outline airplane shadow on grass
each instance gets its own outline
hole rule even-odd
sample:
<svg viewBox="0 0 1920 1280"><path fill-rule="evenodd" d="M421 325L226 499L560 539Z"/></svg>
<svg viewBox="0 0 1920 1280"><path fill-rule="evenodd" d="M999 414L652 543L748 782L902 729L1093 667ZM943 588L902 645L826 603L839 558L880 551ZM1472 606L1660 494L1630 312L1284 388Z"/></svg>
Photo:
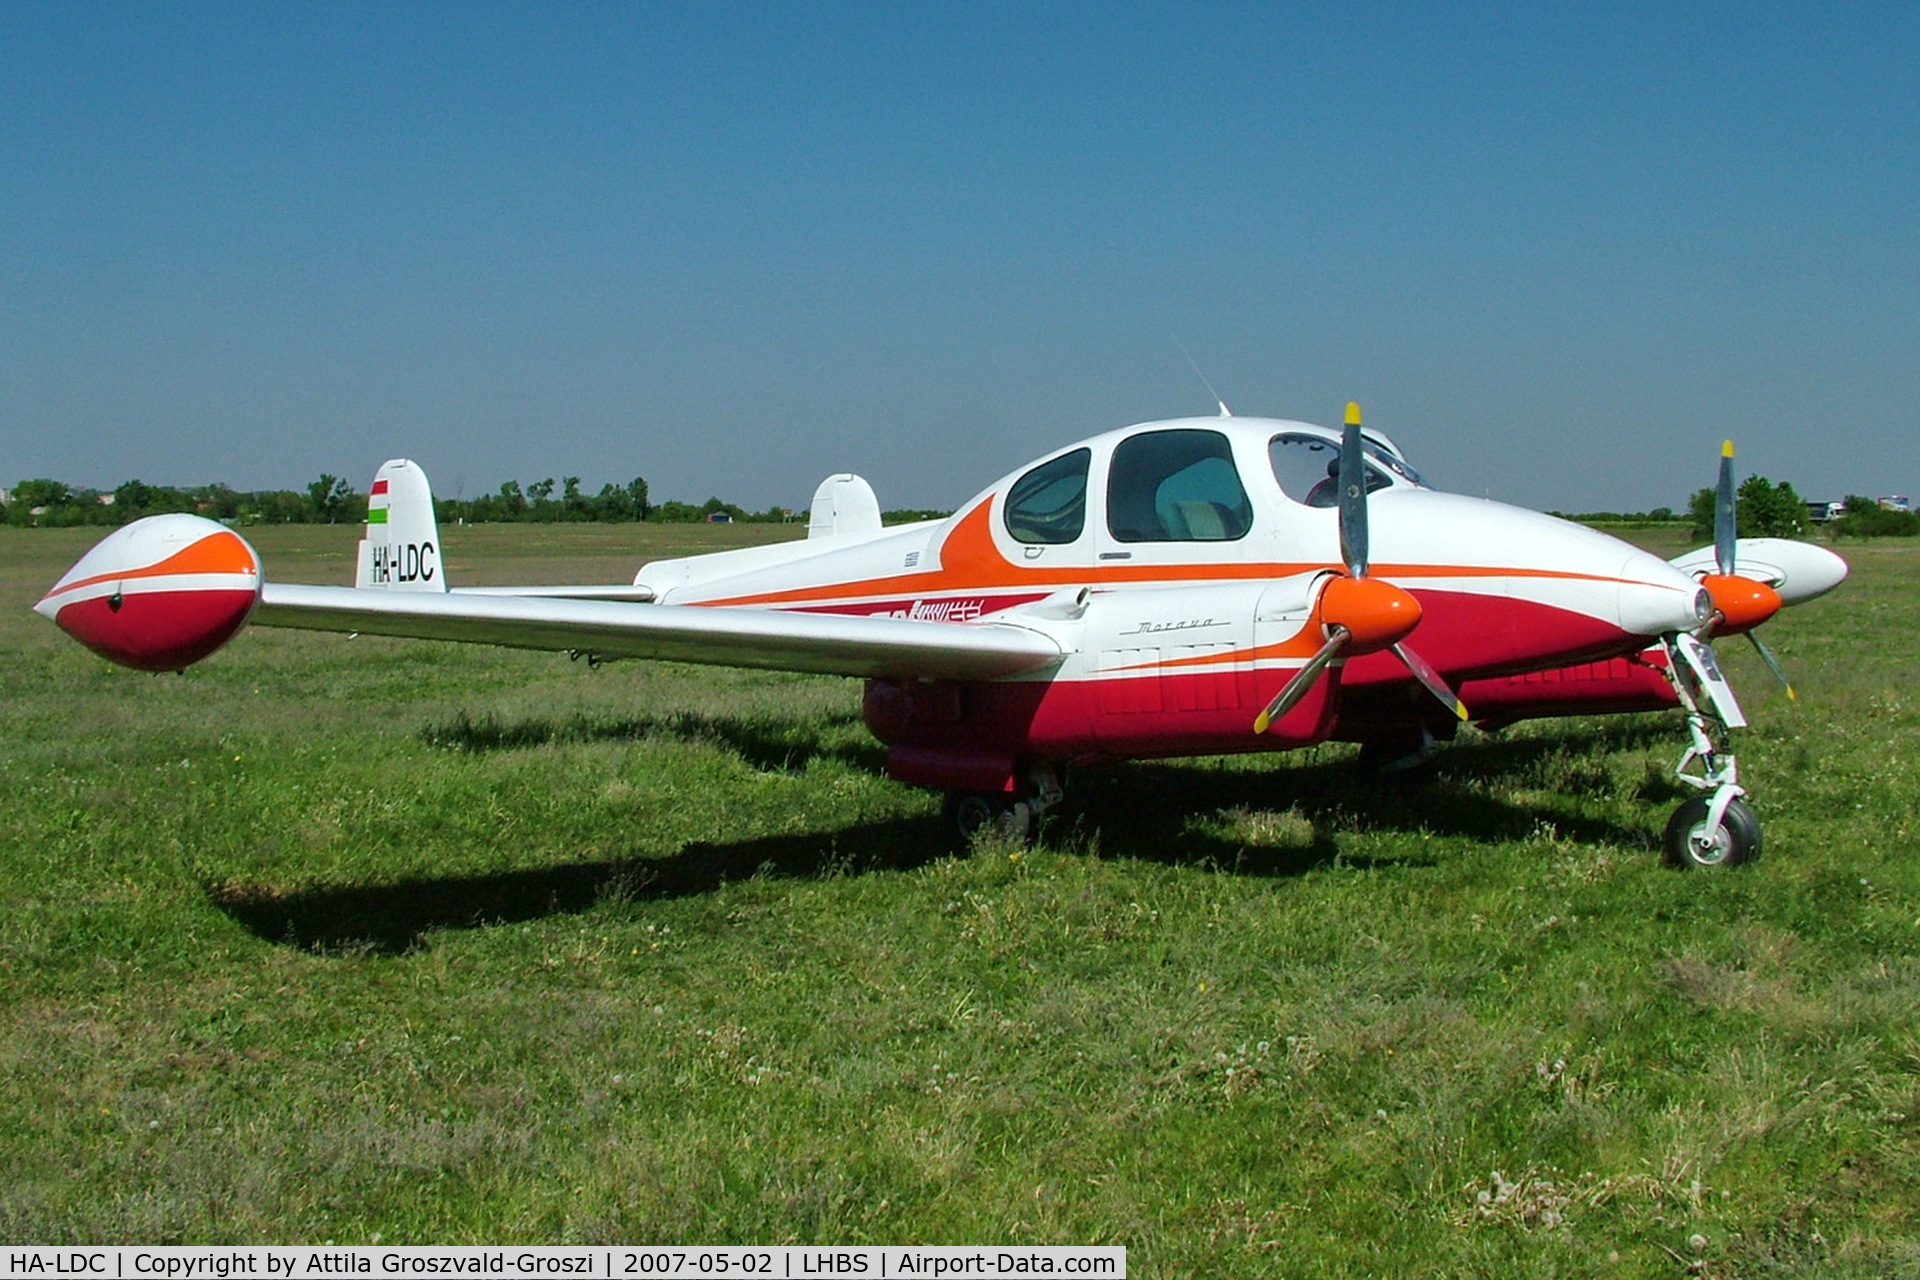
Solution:
<svg viewBox="0 0 1920 1280"><path fill-rule="evenodd" d="M582 715L504 719L489 714L471 718L465 713L422 727L418 736L429 745L479 753L516 750L556 743L633 742L664 738L717 744L762 772L800 772L816 759L835 759L876 773L885 769L885 748L869 737L835 733L831 742L827 731L849 730L861 722L858 713L844 712L803 720L789 716L713 715L682 711L608 718Z"/></svg>
<svg viewBox="0 0 1920 1280"><path fill-rule="evenodd" d="M1566 747L1565 741L1481 742L1450 749L1435 766L1405 775L1378 776L1346 759L1310 764L1271 773L1200 767L1184 762L1138 762L1078 778L1057 819L1098 831L1101 855L1177 864L1196 864L1249 875L1291 875L1337 862L1352 866L1431 864L1432 856L1410 853L1367 855L1341 851L1338 835L1344 832L1418 833L1493 843L1525 839L1544 831L1582 843L1652 847L1649 831L1580 813L1574 804L1505 799L1496 793L1513 784L1525 787L1543 752ZM1288 815L1306 837L1259 843L1201 834L1194 829L1195 816L1237 817L1257 827L1259 813ZM1614 790L1613 780L1597 767L1568 769L1570 789ZM1662 783L1638 788L1642 800L1679 793Z"/></svg>
<svg viewBox="0 0 1920 1280"><path fill-rule="evenodd" d="M324 953L396 955L420 949L434 931L527 921L583 912L604 904L658 900L710 893L729 882L767 875L803 879L879 870L905 870L943 854L933 818L867 823L835 832L764 837L734 842L694 842L668 857L602 859L472 876L430 877L376 884L323 886L287 892L233 883L205 886L209 897L219 909L261 939Z"/></svg>
<svg viewBox="0 0 1920 1280"><path fill-rule="evenodd" d="M1605 754L1672 741L1671 727L1635 721L1524 739L1478 738L1453 746L1420 778L1370 776L1343 759L1263 772L1185 761L1137 762L1076 774L1068 799L1042 834L1072 844L1090 843L1100 857L1202 867L1241 875L1283 877L1338 863L1354 867L1430 865L1426 854L1342 855L1338 834L1344 831L1418 832L1488 841L1523 839L1546 827L1576 841L1651 848L1649 831L1582 816L1566 805L1515 802L1494 794L1505 784L1529 785L1545 757L1564 756L1576 762L1564 771L1577 785L1583 756L1602 762L1585 767L1600 787ZM713 892L728 882L763 875L803 879L910 869L949 853L939 820L929 816L850 825L837 830L689 844L671 856L607 859L488 874L287 890L228 882L204 887L212 903L258 938L322 953L399 955L423 948L433 932L581 913L604 904L661 900ZM504 750L556 741L671 735L723 743L759 768L793 771L820 757L847 759L879 772L884 754L827 742L817 721L809 731L791 720L716 719L683 714L554 731L543 721L477 728L461 749ZM1211 816L1257 812L1288 812L1297 838L1274 844L1253 843L1208 829ZM1643 782L1638 797L1652 802L1680 792L1677 785Z"/></svg>

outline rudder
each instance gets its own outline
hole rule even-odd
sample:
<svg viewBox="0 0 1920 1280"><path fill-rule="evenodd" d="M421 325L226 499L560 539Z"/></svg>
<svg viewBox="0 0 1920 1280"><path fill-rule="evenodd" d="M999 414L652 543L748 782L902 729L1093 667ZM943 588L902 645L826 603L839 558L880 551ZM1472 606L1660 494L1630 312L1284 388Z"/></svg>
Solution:
<svg viewBox="0 0 1920 1280"><path fill-rule="evenodd" d="M381 464L369 492L366 532L360 544L355 587L369 589L446 592L448 588L442 566L431 488L423 470L410 460L394 459Z"/></svg>

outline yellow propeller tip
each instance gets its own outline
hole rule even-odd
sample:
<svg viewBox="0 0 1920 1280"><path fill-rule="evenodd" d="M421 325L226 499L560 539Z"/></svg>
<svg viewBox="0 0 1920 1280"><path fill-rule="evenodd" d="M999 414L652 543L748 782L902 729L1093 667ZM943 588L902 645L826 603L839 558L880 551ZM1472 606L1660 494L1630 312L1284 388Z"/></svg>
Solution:
<svg viewBox="0 0 1920 1280"><path fill-rule="evenodd" d="M1735 456L1734 442L1730 439L1723 440L1722 453L1722 457L1731 458Z"/></svg>
<svg viewBox="0 0 1920 1280"><path fill-rule="evenodd" d="M1271 723L1270 717L1264 711L1254 720L1253 731L1255 735L1265 734Z"/></svg>
<svg viewBox="0 0 1920 1280"><path fill-rule="evenodd" d="M1362 421L1361 408L1357 402L1349 402L1346 407L1345 416L1345 423L1349 425L1361 425Z"/></svg>

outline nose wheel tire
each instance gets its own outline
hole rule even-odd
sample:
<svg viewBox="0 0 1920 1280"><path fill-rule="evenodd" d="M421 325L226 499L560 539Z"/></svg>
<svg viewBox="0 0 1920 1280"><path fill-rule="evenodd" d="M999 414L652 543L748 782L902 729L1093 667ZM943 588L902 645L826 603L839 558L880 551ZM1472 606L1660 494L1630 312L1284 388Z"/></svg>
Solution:
<svg viewBox="0 0 1920 1280"><path fill-rule="evenodd" d="M1697 796L1687 800L1677 808L1666 827L1665 846L1668 861L1681 868L1705 868L1728 867L1758 859L1762 849L1762 831L1758 817L1743 799L1735 798L1729 802L1721 822L1709 831L1710 796Z"/></svg>

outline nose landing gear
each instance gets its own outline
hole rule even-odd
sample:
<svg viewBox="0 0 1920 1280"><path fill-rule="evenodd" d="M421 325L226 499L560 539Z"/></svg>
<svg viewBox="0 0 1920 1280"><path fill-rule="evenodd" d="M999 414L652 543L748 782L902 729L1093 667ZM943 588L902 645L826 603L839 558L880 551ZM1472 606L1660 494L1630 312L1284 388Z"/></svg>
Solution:
<svg viewBox="0 0 1920 1280"><path fill-rule="evenodd" d="M1681 868L1728 867L1759 858L1763 842L1761 824L1739 784L1737 758L1727 747L1730 730L1747 724L1709 645L1691 635L1677 632L1664 638L1669 674L1687 716L1690 745L1676 767L1675 776L1702 792L1679 805L1667 824L1664 840L1668 860Z"/></svg>

